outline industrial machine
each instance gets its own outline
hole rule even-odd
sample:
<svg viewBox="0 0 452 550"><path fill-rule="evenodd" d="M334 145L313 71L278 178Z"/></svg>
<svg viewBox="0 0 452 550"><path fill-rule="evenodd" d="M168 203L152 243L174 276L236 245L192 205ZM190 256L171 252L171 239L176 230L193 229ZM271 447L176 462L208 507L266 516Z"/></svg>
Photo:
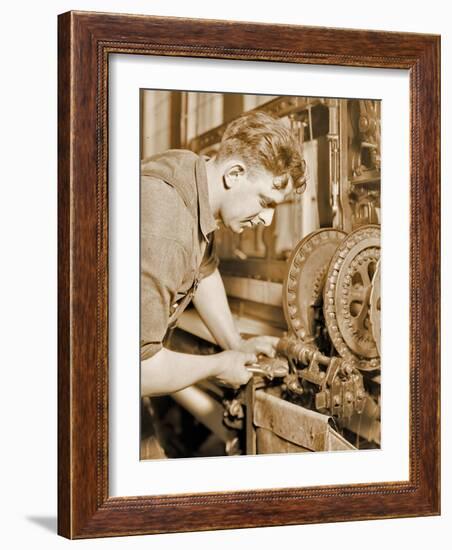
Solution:
<svg viewBox="0 0 452 550"><path fill-rule="evenodd" d="M254 376L246 388L235 390L207 381L172 396L171 403L177 403L177 412L167 399L157 410L172 434L170 440L184 441L173 456L200 456L223 454L255 454L380 448L380 390L381 362L380 320L381 310L380 285L381 271L380 224L380 101L319 98L277 97L258 107L283 118L294 129L303 145L310 178L307 192L300 197L295 195L277 207L273 227L248 229L240 236L221 231L217 237L217 248L221 261L220 268L232 310L243 337L267 333L279 337L276 358L260 357L258 362L250 367ZM192 309L183 314L170 342L175 349L198 354L218 351L211 335ZM224 125L198 137L189 144L193 150L207 154L215 150L224 129Z"/></svg>
<svg viewBox="0 0 452 550"><path fill-rule="evenodd" d="M306 236L295 248L289 260L282 298L285 317L289 330L279 341L275 359L263 358L254 368L255 375L248 388L233 400L225 403L226 421L237 428L236 420L248 417L246 447L246 454L283 452L333 450L355 448L378 448L380 441L380 232L378 225L365 225L348 234L336 229L320 229Z"/></svg>

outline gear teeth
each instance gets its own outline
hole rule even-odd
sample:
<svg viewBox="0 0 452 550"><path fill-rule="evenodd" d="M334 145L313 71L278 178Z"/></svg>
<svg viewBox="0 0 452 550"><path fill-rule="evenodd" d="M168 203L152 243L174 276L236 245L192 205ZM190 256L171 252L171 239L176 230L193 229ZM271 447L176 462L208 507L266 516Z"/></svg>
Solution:
<svg viewBox="0 0 452 550"><path fill-rule="evenodd" d="M305 310L313 305L321 304L329 262L334 251L347 234L338 229L321 229L303 239L295 249L289 262L288 276L285 282L284 300L283 300L286 319L289 327L302 338L318 332L317 321L315 326L311 326L311 315L306 315ZM314 276L309 275L309 287L303 279L304 274L309 273L310 266L315 267ZM321 247L326 247L320 261L316 255Z"/></svg>
<svg viewBox="0 0 452 550"><path fill-rule="evenodd" d="M340 355L345 358L357 356L362 359L369 359L375 357L378 353L371 330L372 326L370 319L369 304L359 300L353 299L355 311L351 314L351 298L350 289L357 273L372 262L378 262L380 255L380 246L376 244L375 240L380 238L380 228L376 226L369 226L359 229L348 235L340 245L333 256L326 278L324 293L324 315L327 329L334 344ZM361 285L354 283L352 287L356 290L363 288L363 299L367 299L369 292L369 285L365 286L362 274L361 279ZM356 308L360 308L364 316L360 321L360 312L356 313ZM351 249L355 250L351 259L350 254ZM364 307L368 308L366 312L362 311Z"/></svg>

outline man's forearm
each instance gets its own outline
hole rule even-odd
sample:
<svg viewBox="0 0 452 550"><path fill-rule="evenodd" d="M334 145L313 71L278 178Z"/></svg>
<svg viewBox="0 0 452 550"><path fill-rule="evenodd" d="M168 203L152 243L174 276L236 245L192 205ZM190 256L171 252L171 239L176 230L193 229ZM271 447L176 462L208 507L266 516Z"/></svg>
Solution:
<svg viewBox="0 0 452 550"><path fill-rule="evenodd" d="M222 279L217 268L213 273L201 281L194 297L193 302L200 316L215 338L219 346L225 349L240 349L241 341L240 335L236 327L231 313Z"/></svg>
<svg viewBox="0 0 452 550"><path fill-rule="evenodd" d="M167 394L175 392L198 382L206 378L217 375L219 371L219 366L218 355L212 355L202 356L179 353L164 348L150 358L141 362L141 396L154 396Z"/></svg>
<svg viewBox="0 0 452 550"><path fill-rule="evenodd" d="M272 357L275 355L275 350L278 338L264 335L243 340L235 325L230 309L222 279L218 270L215 270L210 276L202 280L198 288L193 301L198 312L204 322L220 346L224 349L239 350L246 353L262 354Z"/></svg>
<svg viewBox="0 0 452 550"><path fill-rule="evenodd" d="M252 353L246 353L239 351L226 351L213 355L203 356L184 354L162 349L152 357L141 362L141 396L154 396L174 393L209 377L215 377L219 382L236 388L247 383L251 376L250 372L245 366L256 362L256 355Z"/></svg>

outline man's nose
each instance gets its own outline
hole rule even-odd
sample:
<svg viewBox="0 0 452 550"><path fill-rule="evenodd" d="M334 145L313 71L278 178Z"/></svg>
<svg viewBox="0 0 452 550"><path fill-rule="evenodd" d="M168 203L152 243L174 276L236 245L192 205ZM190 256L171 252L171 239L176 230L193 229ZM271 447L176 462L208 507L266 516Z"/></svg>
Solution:
<svg viewBox="0 0 452 550"><path fill-rule="evenodd" d="M272 222L273 217L274 213L274 209L270 208L267 208L260 213L259 216L260 219L265 226L269 226Z"/></svg>

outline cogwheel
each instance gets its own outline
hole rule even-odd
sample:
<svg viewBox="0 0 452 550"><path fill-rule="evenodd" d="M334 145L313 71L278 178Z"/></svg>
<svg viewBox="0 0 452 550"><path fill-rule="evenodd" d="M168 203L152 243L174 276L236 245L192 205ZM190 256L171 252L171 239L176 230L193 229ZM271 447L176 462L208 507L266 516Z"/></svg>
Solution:
<svg viewBox="0 0 452 550"><path fill-rule="evenodd" d="M287 324L300 339L305 340L313 339L317 332L317 321L316 308L322 307L323 291L326 273L331 257L347 233L333 228L318 230L310 234L300 241L293 251L288 263L289 267L287 276L284 283L283 296L283 305Z"/></svg>
<svg viewBox="0 0 452 550"><path fill-rule="evenodd" d="M372 282L372 288L370 296L370 317L372 332L377 348L379 355L381 355L381 326L380 322L381 310L381 292L380 288L381 270L381 259L377 265L375 273Z"/></svg>
<svg viewBox="0 0 452 550"><path fill-rule="evenodd" d="M324 312L325 320L330 337L336 349L341 356L352 359L356 355L359 359L366 360L377 358L379 354L372 330L372 325L370 319L370 297L372 289L372 281L375 275L380 255L380 227L375 225L363 226L349 234L339 246L332 258L326 279L324 291Z"/></svg>

